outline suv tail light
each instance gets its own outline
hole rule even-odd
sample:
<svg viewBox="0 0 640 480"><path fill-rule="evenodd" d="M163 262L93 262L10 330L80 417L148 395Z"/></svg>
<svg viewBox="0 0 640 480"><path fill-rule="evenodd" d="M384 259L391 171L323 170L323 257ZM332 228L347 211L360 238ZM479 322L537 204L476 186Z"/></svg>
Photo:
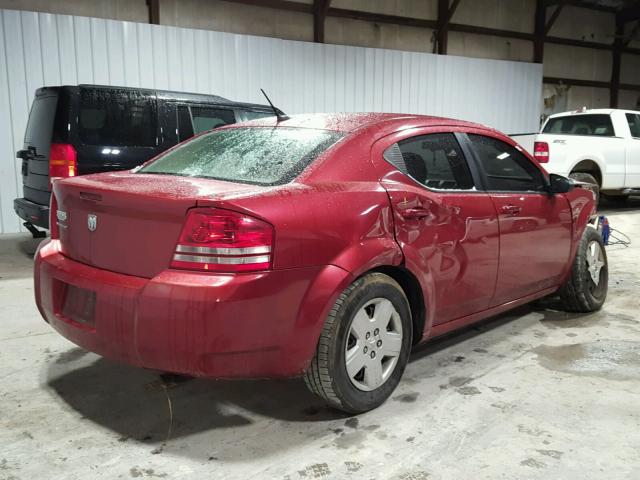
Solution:
<svg viewBox="0 0 640 480"><path fill-rule="evenodd" d="M49 159L49 177L50 185L55 179L72 177L77 174L77 153L73 145L68 144L52 143L51 145Z"/></svg>
<svg viewBox="0 0 640 480"><path fill-rule="evenodd" d="M549 159L549 146L547 142L534 142L534 158L540 163L548 163Z"/></svg>
<svg viewBox="0 0 640 480"><path fill-rule="evenodd" d="M273 226L259 219L233 211L211 208L197 208L189 211L175 250L171 264L171 268L203 271L226 272L239 272L268 270L272 263L274 231Z"/></svg>

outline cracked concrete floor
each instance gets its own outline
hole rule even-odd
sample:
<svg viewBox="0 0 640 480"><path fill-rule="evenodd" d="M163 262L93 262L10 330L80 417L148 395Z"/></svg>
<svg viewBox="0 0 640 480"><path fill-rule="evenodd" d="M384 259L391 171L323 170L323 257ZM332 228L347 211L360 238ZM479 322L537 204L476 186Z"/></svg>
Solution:
<svg viewBox="0 0 640 480"><path fill-rule="evenodd" d="M399 389L383 407L353 419L328 409L307 392L301 381L220 382L192 380L164 390L157 374L110 362L77 348L53 332L40 318L33 302L30 255L36 246L25 234L0 239L0 479L110 479L121 478L330 479L339 478L399 480L528 478L599 479L639 478L640 470L640 241L629 248L610 247L610 295L603 311L589 315L570 315L553 310L553 300L525 307L427 345L415 351ZM622 208L605 207L613 225L635 239L640 238L640 201L638 197ZM170 398L174 421L168 438Z"/></svg>

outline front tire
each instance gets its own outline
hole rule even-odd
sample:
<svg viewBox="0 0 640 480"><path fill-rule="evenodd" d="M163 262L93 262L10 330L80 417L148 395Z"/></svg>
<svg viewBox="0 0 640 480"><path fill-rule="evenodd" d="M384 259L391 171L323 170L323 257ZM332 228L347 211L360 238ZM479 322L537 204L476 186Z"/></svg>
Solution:
<svg viewBox="0 0 640 480"><path fill-rule="evenodd" d="M304 375L305 382L310 390L335 408L354 414L366 412L381 405L396 388L407 364L412 342L412 323L410 307L407 298L399 284L385 274L371 273L360 278L343 291L334 305L325 322L312 363Z"/></svg>
<svg viewBox="0 0 640 480"><path fill-rule="evenodd" d="M585 231L578 247L570 277L561 288L559 292L563 306L567 311L584 313L600 310L606 298L608 286L608 265L606 253L601 235L593 228L588 226Z"/></svg>

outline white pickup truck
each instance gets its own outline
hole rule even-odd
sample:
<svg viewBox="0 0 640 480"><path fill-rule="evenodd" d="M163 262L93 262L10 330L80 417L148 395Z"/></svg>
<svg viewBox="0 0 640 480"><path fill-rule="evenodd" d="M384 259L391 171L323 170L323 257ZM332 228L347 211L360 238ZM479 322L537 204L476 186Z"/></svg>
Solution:
<svg viewBox="0 0 640 480"><path fill-rule="evenodd" d="M577 180L594 184L597 196L600 192L609 198L624 201L632 194L640 194L640 112L613 109L581 110L551 115L544 124L540 133L534 136L513 136L513 138L532 154L544 167L548 172L568 176Z"/></svg>

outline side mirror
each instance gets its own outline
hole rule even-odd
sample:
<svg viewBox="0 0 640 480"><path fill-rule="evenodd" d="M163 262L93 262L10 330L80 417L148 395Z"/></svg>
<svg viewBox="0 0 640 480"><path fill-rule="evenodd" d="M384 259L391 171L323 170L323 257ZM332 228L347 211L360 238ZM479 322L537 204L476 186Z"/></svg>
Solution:
<svg viewBox="0 0 640 480"><path fill-rule="evenodd" d="M574 182L570 179L566 177L552 173L549 176L548 192L551 194L555 194L564 193L571 191L574 187Z"/></svg>

